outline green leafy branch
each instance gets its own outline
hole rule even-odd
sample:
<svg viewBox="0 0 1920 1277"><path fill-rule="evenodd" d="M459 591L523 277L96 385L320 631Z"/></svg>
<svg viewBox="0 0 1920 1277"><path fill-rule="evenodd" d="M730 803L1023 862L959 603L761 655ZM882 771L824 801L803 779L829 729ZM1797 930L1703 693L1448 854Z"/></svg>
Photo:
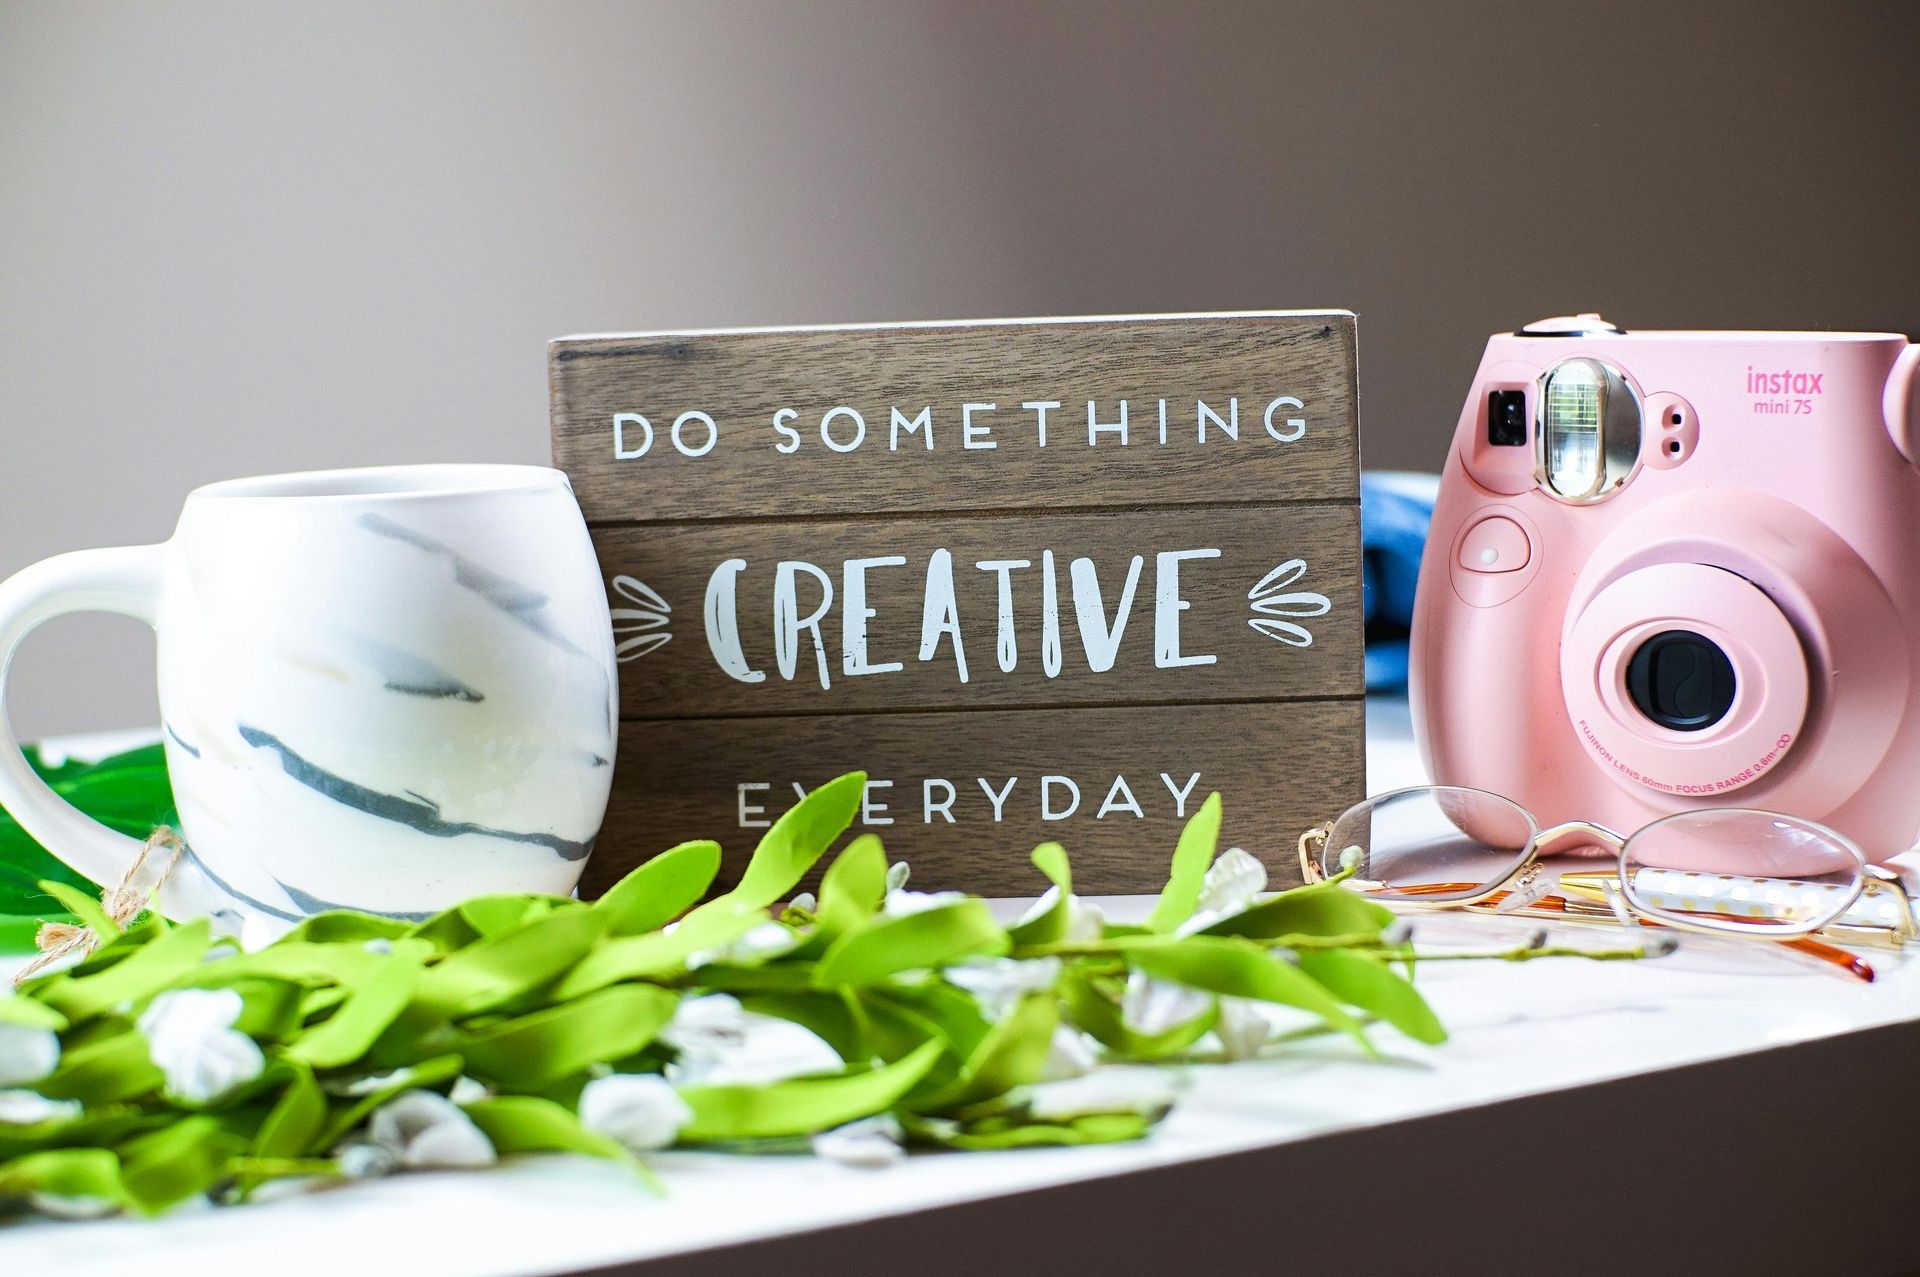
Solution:
<svg viewBox="0 0 1920 1277"><path fill-rule="evenodd" d="M276 1178L353 1179L416 1166L479 1166L516 1153L571 1152L624 1162L645 1178L644 1153L659 1147L789 1148L799 1139L852 1161L888 1161L905 1144L971 1149L1099 1143L1143 1137L1173 1102L1168 1072L1124 1067L1198 1056L1247 1055L1307 1032L1344 1034L1373 1054L1368 1025L1383 1022L1422 1044L1444 1041L1445 1031L1410 979L1416 958L1389 911L1333 882L1258 897L1265 873L1242 851L1217 852L1221 799L1211 796L1182 832L1164 889L1143 925L1111 923L1073 893L1070 861L1055 843L1035 848L1032 862L1053 888L1010 926L974 896L912 890L873 835L852 838L825 869L817 897L790 895L854 820L866 778L856 772L818 787L769 828L734 887L712 895L722 858L716 842L688 842L653 857L594 902L535 895L481 896L417 924L357 912L322 913L251 953L199 920L176 925L150 914L122 931L97 915L103 944L80 964L34 978L0 1002L0 1203L55 1213L157 1212L201 1195L236 1202ZM839 1067L768 1079L739 1073L756 1016L799 1025L838 1057ZM1259 1007L1286 1008L1303 1027L1278 1034ZM69 878L42 888L79 908L85 901Z"/></svg>

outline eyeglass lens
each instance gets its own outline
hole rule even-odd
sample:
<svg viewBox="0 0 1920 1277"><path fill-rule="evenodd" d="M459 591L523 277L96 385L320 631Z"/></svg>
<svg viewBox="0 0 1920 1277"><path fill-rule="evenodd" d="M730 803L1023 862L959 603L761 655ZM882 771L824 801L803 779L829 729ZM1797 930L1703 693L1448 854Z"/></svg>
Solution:
<svg viewBox="0 0 1920 1277"><path fill-rule="evenodd" d="M1378 886L1369 888L1379 895L1440 902L1471 897L1510 875L1525 857L1538 831L1534 820L1523 808L1505 799L1476 790L1444 787L1426 787L1381 795L1348 811L1332 826L1322 854L1322 870L1331 875L1351 863L1359 879Z"/></svg>
<svg viewBox="0 0 1920 1277"><path fill-rule="evenodd" d="M1645 913L1727 930L1801 934L1859 912L1864 859L1858 849L1824 826L1784 815L1750 810L1704 810L1674 815L1650 825L1629 839L1620 859L1621 885L1630 903ZM1848 917L1849 921L1885 925L1884 920Z"/></svg>

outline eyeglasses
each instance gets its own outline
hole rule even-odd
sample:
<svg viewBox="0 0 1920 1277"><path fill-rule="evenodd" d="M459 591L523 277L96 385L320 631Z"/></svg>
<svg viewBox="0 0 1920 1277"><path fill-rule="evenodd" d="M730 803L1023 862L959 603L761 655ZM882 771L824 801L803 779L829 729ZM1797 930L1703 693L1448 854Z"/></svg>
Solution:
<svg viewBox="0 0 1920 1277"><path fill-rule="evenodd" d="M1582 913L1641 919L1690 931L1794 940L1822 933L1830 938L1898 945L1920 936L1912 904L1895 873L1867 863L1864 853L1844 835L1812 820L1752 809L1703 809L1673 814L1626 837L1600 825L1576 820L1542 830L1532 812L1497 794L1466 788L1427 785L1388 792L1354 806L1329 825L1312 828L1298 842L1303 877L1311 883L1346 873L1356 889L1415 907L1486 907L1501 911L1568 917ZM1616 874L1563 874L1562 896L1551 897L1539 858L1549 851L1584 847L1613 854Z"/></svg>

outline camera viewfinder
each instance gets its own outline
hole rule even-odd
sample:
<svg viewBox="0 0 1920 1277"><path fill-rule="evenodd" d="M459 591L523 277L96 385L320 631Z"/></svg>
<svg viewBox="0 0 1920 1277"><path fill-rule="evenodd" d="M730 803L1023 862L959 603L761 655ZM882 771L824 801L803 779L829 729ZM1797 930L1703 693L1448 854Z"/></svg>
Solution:
<svg viewBox="0 0 1920 1277"><path fill-rule="evenodd" d="M1524 390L1515 389L1503 390L1496 389L1489 392L1487 427L1488 444L1496 446L1525 446L1527 441L1527 423L1526 398Z"/></svg>

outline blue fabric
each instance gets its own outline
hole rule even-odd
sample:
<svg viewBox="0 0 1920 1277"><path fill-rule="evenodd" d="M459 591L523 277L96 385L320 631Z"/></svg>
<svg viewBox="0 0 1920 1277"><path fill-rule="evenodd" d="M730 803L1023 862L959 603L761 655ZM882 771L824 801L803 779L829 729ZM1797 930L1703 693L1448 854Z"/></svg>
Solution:
<svg viewBox="0 0 1920 1277"><path fill-rule="evenodd" d="M1361 478L1361 531L1363 566L1363 612L1365 632L1365 683L1369 692L1404 690L1408 671L1408 644L1420 561L1431 520L1438 477L1400 472L1365 472Z"/></svg>

